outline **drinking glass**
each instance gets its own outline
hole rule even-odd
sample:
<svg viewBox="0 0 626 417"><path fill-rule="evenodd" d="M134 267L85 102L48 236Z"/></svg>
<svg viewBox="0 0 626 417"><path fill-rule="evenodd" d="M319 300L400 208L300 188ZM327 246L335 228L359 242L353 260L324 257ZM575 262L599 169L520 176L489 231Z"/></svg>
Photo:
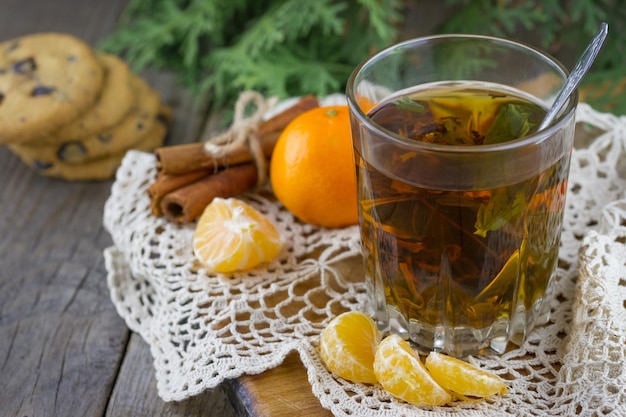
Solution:
<svg viewBox="0 0 626 417"><path fill-rule="evenodd" d="M503 353L511 342L521 345L533 327L549 320L549 299L557 263L575 121L576 93L549 127L537 132L537 126L569 73L556 59L534 47L510 40L476 35L440 35L409 40L380 51L354 69L347 86L358 187L360 233L371 313L382 331L397 333L424 351L439 350L458 357L491 351ZM455 132L459 126L469 133L461 139Z"/></svg>

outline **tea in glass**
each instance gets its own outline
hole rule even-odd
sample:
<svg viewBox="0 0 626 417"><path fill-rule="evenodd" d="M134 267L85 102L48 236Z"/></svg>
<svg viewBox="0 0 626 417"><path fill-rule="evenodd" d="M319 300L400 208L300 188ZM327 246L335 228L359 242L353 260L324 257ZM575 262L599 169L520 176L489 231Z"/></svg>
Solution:
<svg viewBox="0 0 626 417"><path fill-rule="evenodd" d="M546 110L548 102L512 85L473 79L469 80L437 80L399 89L388 89L381 100L349 91L348 97L353 114L353 136L357 174L362 245L367 279L376 320L383 329L403 335L425 349L443 350L456 356L478 353L488 348L501 354L510 340L520 345L534 325L547 320L549 309L545 302L557 263L573 133L573 118L571 113L561 117L559 126L536 132ZM369 82L365 91L373 91Z"/></svg>

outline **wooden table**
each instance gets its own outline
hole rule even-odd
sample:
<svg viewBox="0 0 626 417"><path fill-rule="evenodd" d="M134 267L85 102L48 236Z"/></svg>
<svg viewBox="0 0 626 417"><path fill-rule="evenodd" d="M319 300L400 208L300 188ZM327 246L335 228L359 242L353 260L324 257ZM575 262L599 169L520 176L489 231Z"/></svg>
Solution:
<svg viewBox="0 0 626 417"><path fill-rule="evenodd" d="M113 242L102 226L103 205L110 193L111 182L68 182L39 176L24 165L6 147L0 146L0 376L0 415L20 417L59 416L232 416L236 415L249 416L325 416L331 414L322 408L311 393L304 369L297 356L289 356L282 366L258 376L245 376L218 389L179 403L165 403L157 395L151 356L147 344L136 334L130 332L116 312L109 298L102 251ZM95 45L111 31L125 6L127 0L3 0L0 16L0 41L33 32L60 31L75 35ZM195 141L203 122L190 96L176 86L171 74L142 74L174 110L174 120L168 144Z"/></svg>

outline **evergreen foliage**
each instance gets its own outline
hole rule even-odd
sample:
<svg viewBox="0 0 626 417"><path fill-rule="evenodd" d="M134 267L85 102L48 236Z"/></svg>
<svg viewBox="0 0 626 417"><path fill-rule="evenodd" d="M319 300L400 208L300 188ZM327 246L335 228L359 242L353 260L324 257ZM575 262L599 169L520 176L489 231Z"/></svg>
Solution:
<svg viewBox="0 0 626 417"><path fill-rule="evenodd" d="M131 0L116 31L100 45L102 49L124 55L136 71L148 67L173 71L178 75L180 82L196 93L209 92L214 103L222 104L233 100L242 89L254 89L267 95L275 95L281 98L309 93L324 95L343 90L345 82L356 65L371 53L392 43L397 39L403 4L401 0L249 0Z"/></svg>
<svg viewBox="0 0 626 417"><path fill-rule="evenodd" d="M209 93L213 103L219 106L233 101L241 90L250 89L282 98L310 93L321 95L342 91L351 72L362 60L376 51L401 39L401 30L408 0L131 0L117 28L100 46L103 50L124 55L136 71L149 67L175 72L181 84L198 94ZM599 109L608 109L619 114L626 114L626 94L606 94L626 87L626 35L626 0L446 0L440 4L442 15L448 16L434 31L438 33L473 33L507 37L532 43L550 52L570 67L574 64L568 58L578 56L603 20L609 24L609 36L584 84L597 86L584 98Z"/></svg>

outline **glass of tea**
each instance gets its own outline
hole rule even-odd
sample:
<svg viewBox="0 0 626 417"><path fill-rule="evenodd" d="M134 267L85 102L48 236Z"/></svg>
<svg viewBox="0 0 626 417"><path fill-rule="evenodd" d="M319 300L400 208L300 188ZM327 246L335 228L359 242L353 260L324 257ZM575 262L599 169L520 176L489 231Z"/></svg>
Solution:
<svg viewBox="0 0 626 417"><path fill-rule="evenodd" d="M410 40L387 48L363 62L352 74L347 85L357 175L361 240L372 313L381 330L399 334L424 350L439 350L458 357L491 351L504 353L510 342L521 345L534 326L548 321L550 310L548 303L558 257L571 150L573 143L577 95L573 96L551 125L538 132L538 126L569 73L562 64L538 49L509 40L474 35L441 35Z"/></svg>

